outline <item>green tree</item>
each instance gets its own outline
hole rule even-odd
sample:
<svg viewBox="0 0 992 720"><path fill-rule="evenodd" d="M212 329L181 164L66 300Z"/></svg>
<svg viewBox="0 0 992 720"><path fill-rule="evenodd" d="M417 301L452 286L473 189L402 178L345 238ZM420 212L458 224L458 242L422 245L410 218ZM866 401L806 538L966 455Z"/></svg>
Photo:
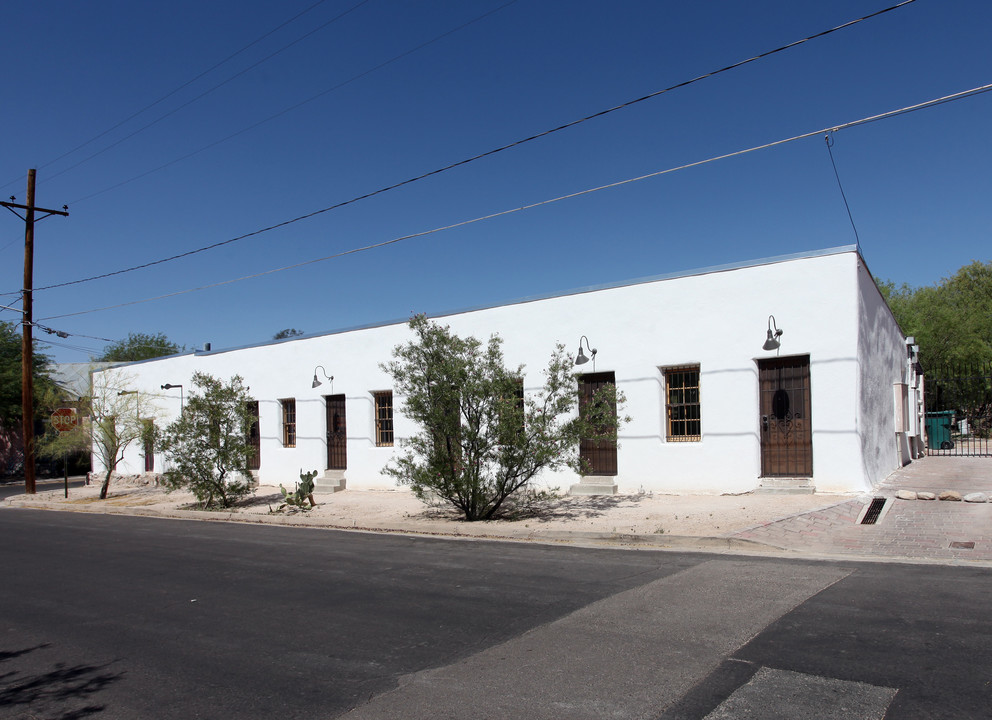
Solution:
<svg viewBox="0 0 992 720"><path fill-rule="evenodd" d="M888 280L877 282L904 333L914 337L920 348L920 358L928 381L926 385L926 401L928 410L952 410L958 413L957 419L965 419L974 435L987 438L992 430L992 382L980 368L992 362L992 262L983 263L976 261L959 269L954 275L932 286L914 288L905 284L898 286Z"/></svg>
<svg viewBox="0 0 992 720"><path fill-rule="evenodd" d="M216 504L227 507L250 494L255 486L248 460L253 450L248 440L251 418L247 410L251 397L240 376L235 375L227 383L206 373L196 372L192 378L193 390L188 394L182 415L166 427L160 436L160 446L172 467L164 473L165 484L171 489L189 489L206 508Z"/></svg>
<svg viewBox="0 0 992 720"><path fill-rule="evenodd" d="M44 424L45 433L37 439L36 450L38 457L51 461L66 461L70 467L74 466L78 469L88 470L90 465L90 454L93 450L92 427L90 422L92 387L85 398L74 398L56 384L51 388L46 388L40 395L36 393L41 408L41 412L50 416L53 411L62 407L76 408L78 424L72 431L60 432L54 429L49 421Z"/></svg>
<svg viewBox="0 0 992 720"><path fill-rule="evenodd" d="M13 323L0 321L0 425L10 428L17 427L22 417L21 372L22 339L21 334ZM49 357L40 351L38 344L34 343L32 362L33 385L36 399L46 392L56 388L48 373ZM42 410L40 403L36 400L34 405L36 419Z"/></svg>
<svg viewBox="0 0 992 720"><path fill-rule="evenodd" d="M274 334L273 340L279 340L302 336L304 333L303 331L295 328L286 328Z"/></svg>
<svg viewBox="0 0 992 720"><path fill-rule="evenodd" d="M490 519L508 509L539 473L567 468L584 471L578 444L582 438L615 441L618 426L628 418L618 418L617 411L625 400L613 386L604 387L579 414L578 388L573 362L560 344L552 354L540 391L523 396L523 365L511 370L505 366L501 338L494 334L485 345L473 337L461 338L420 314L409 321L416 339L393 350L394 360L380 366L393 377L398 394L404 397L403 412L420 425L421 431L404 442L404 451L385 470L401 484L409 485L418 498L427 502L439 500L457 508L467 520Z"/></svg>
<svg viewBox="0 0 992 720"><path fill-rule="evenodd" d="M46 437L42 442L43 453L50 457L75 448L91 447L93 454L102 467L104 478L99 495L100 499L106 499L113 474L124 457L124 452L131 443L146 438L150 425L160 414L153 396L133 389L133 376L119 371L110 370L95 374L91 396L80 400L81 421L77 428L56 438Z"/></svg>
<svg viewBox="0 0 992 720"><path fill-rule="evenodd" d="M898 286L890 281L876 281L904 333L916 338L924 368L939 368L951 363L992 363L992 262L983 263L976 261L961 268L952 276L934 285L917 288L904 284Z"/></svg>
<svg viewBox="0 0 992 720"><path fill-rule="evenodd" d="M170 340L162 333L155 334L139 333L129 333L127 338L105 346L104 352L96 361L111 362L127 362L143 360L179 353L185 351L185 346L180 346Z"/></svg>

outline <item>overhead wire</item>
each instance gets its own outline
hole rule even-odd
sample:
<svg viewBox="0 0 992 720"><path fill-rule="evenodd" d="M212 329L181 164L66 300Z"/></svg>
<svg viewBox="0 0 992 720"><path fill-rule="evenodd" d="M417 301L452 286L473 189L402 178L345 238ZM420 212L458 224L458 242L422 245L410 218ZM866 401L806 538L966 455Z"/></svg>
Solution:
<svg viewBox="0 0 992 720"><path fill-rule="evenodd" d="M911 4L917 0L903 0L894 5L798 40L693 78L564 124L424 173L299 216L244 234L160 259L80 279L39 287L37 291L59 288L107 278L177 260L276 230L399 188L451 170L595 119L635 105L675 90L798 46Z"/></svg>
<svg viewBox="0 0 992 720"><path fill-rule="evenodd" d="M65 152L52 160L40 165L38 169L43 169L76 152L89 145L156 106L225 64L252 47L322 4L328 0L319 0L226 57L151 103L134 112L115 124L72 149ZM22 179L16 178L1 187L6 187Z"/></svg>
<svg viewBox="0 0 992 720"><path fill-rule="evenodd" d="M833 154L832 149L834 142L831 134L828 132L824 137L828 153L842 198L853 230L855 235L856 243L859 253L861 247L859 234L842 184Z"/></svg>
<svg viewBox="0 0 992 720"><path fill-rule="evenodd" d="M360 0L357 4L339 14L330 20L263 58L166 113L152 121L96 152L60 171L49 175L45 180L52 180L68 172L115 147L191 105L211 93L224 86L322 29L346 16L368 2L370 0Z"/></svg>
<svg viewBox="0 0 992 720"><path fill-rule="evenodd" d="M0 304L0 311L4 311L3 310L15 312L22 315L24 314L22 309Z"/></svg>
<svg viewBox="0 0 992 720"><path fill-rule="evenodd" d="M992 90L992 83L964 91L841 124L815 130L779 140L622 180L482 216L352 249L321 257L218 282L147 298L87 310L48 316L40 319L45 320L77 316L145 303L235 283L326 261L465 226L613 188L739 156L775 147L825 133L836 133L843 130L974 96Z"/></svg>
<svg viewBox="0 0 992 720"><path fill-rule="evenodd" d="M99 349L83 346L59 342L46 339L43 341L45 345L51 345L90 355L101 353Z"/></svg>
<svg viewBox="0 0 992 720"><path fill-rule="evenodd" d="M72 204L84 202L168 168L224 143L279 118L392 64L480 21L518 2L518 0L511 0L435 37L374 66L312 96L285 108L280 111L182 156L125 180L77 199Z"/></svg>
<svg viewBox="0 0 992 720"><path fill-rule="evenodd" d="M35 321L30 324L50 335L55 335L60 338L65 339L72 337L91 339L98 340L108 343L113 343L126 342L128 348L152 348L158 350L162 349L162 344L144 344L140 343L136 344L128 342L125 340L116 340L109 338L78 333L70 333L54 329ZM107 347L102 351L92 348L86 348L82 346L76 346L75 349L82 349L87 352L96 353L107 352ZM43 342L73 349L73 346L48 339L41 341ZM178 350L180 349L173 344Z"/></svg>

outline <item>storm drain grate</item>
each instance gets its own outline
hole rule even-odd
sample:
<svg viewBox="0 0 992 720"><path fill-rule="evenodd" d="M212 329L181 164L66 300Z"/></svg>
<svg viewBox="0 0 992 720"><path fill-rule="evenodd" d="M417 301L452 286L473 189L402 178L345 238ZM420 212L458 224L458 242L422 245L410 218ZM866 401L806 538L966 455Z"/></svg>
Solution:
<svg viewBox="0 0 992 720"><path fill-rule="evenodd" d="M975 541L954 541L950 543L950 548L963 549L975 549Z"/></svg>
<svg viewBox="0 0 992 720"><path fill-rule="evenodd" d="M873 498L866 511L862 519L861 524L866 525L874 525L878 520L886 502L886 498Z"/></svg>

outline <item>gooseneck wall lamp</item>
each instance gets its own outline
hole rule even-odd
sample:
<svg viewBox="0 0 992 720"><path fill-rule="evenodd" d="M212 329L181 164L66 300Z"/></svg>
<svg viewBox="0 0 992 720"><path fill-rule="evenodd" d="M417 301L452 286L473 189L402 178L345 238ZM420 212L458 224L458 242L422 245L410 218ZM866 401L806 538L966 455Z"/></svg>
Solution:
<svg viewBox="0 0 992 720"><path fill-rule="evenodd" d="M595 358L597 353L597 349L591 347L587 337L583 335L580 339L578 352L574 363L576 366L585 364L592 358L594 370L595 370ZM587 357L585 354L584 355L582 345L584 339L586 347L589 351L591 356Z"/></svg>
<svg viewBox="0 0 992 720"><path fill-rule="evenodd" d="M140 397L138 390L122 390L117 393L118 396L134 395L138 395L139 397L136 398L136 417L140 422Z"/></svg>
<svg viewBox="0 0 992 720"><path fill-rule="evenodd" d="M780 346L780 341L779 339L783 333L783 331L777 327L776 321L773 315L769 315L768 322L767 337L762 347L766 351L777 350Z"/></svg>
<svg viewBox="0 0 992 720"><path fill-rule="evenodd" d="M314 374L311 388L315 388L323 384L318 378L316 370L320 369L322 373L328 381L333 382L334 378L333 376L328 376L323 366L319 365L314 368Z"/></svg>

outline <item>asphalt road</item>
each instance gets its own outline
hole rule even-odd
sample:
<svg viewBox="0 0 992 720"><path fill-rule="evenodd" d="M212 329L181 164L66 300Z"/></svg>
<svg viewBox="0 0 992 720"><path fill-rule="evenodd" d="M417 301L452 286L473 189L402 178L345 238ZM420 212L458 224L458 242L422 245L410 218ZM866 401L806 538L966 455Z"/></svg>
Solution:
<svg viewBox="0 0 992 720"><path fill-rule="evenodd" d="M451 540L24 510L0 509L4 573L0 593L0 717L121 718L655 718L664 720L736 717L787 718L986 718L992 702L992 622L987 611L992 572L984 569L938 566L831 563Z"/></svg>

